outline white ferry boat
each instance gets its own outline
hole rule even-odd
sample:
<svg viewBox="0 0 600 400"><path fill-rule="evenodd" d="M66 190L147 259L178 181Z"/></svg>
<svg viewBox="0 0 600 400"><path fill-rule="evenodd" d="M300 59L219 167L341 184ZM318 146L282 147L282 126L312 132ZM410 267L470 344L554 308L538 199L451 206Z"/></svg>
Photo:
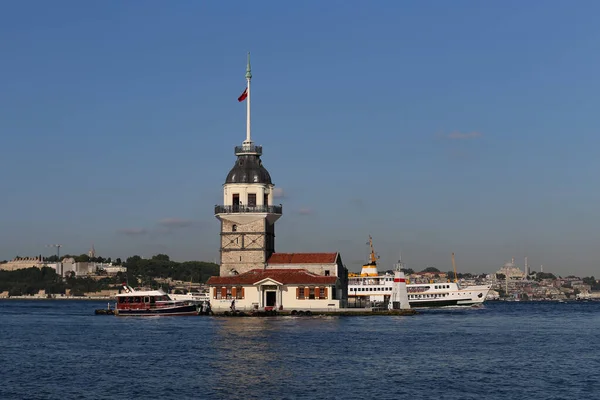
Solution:
<svg viewBox="0 0 600 400"><path fill-rule="evenodd" d="M453 306L470 306L484 303L488 294L491 289L491 285L481 285L462 287L457 281L420 283L411 283L407 280L408 299L411 308ZM369 242L371 250L370 261L363 266L360 274L349 274L348 293L349 301L353 299L355 304L368 306L368 304L389 301L392 290L394 276L390 274L379 274L376 265L377 257L374 251L371 236ZM396 268L404 268L400 260Z"/></svg>
<svg viewBox="0 0 600 400"><path fill-rule="evenodd" d="M129 286L123 286L124 291L116 295L116 306L114 311L114 315L119 316L170 316L193 315L198 315L198 311L196 305L181 301L177 301L169 297L169 295L161 290L137 290Z"/></svg>
<svg viewBox="0 0 600 400"><path fill-rule="evenodd" d="M198 305L210 301L210 297L208 293L198 292L189 292L185 294L175 294L171 293L169 295L173 300L187 302L191 304L195 304Z"/></svg>

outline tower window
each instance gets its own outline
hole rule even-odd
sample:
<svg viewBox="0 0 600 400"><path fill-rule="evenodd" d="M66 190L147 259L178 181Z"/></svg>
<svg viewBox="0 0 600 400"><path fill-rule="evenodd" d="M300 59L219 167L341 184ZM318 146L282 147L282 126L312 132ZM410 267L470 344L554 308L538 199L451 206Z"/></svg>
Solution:
<svg viewBox="0 0 600 400"><path fill-rule="evenodd" d="M232 226L232 232L236 232L237 230L237 225L235 224L233 225Z"/></svg>
<svg viewBox="0 0 600 400"><path fill-rule="evenodd" d="M251 207L255 207L256 205L256 194L254 193L249 193L248 196L248 206Z"/></svg>
<svg viewBox="0 0 600 400"><path fill-rule="evenodd" d="M325 270L324 272L325 276L330 276L330 271L329 270Z"/></svg>
<svg viewBox="0 0 600 400"><path fill-rule="evenodd" d="M263 201L263 205L265 206L269 205L268 204L269 197L268 194L264 194Z"/></svg>

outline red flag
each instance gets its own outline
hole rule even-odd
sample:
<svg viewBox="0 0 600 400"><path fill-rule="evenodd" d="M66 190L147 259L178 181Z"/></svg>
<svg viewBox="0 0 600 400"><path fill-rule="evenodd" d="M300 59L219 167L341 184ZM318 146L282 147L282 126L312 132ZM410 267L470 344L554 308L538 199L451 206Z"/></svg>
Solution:
<svg viewBox="0 0 600 400"><path fill-rule="evenodd" d="M242 102L243 101L247 98L248 94L248 89L246 88L242 94L238 97L238 102Z"/></svg>

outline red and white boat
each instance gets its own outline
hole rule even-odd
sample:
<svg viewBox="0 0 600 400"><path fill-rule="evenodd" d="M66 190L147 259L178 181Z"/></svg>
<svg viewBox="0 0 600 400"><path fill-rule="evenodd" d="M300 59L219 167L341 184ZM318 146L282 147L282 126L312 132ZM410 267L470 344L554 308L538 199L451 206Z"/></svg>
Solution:
<svg viewBox="0 0 600 400"><path fill-rule="evenodd" d="M116 295L116 305L114 314L117 316L171 316L198 315L197 305L182 301L178 301L171 299L167 293L160 289L156 290L136 290L129 286L123 286L124 290L122 293Z"/></svg>

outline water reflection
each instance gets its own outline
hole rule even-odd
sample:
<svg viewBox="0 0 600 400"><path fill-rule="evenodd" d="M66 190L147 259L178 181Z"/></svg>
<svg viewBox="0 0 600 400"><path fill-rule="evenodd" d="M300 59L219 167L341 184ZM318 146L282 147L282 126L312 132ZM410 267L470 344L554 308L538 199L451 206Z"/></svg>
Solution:
<svg viewBox="0 0 600 400"><path fill-rule="evenodd" d="M244 387L245 393L265 393L284 382L292 381L298 378L293 371L302 364L309 364L312 357L320 355L306 349L306 332L333 332L339 330L340 318L318 318L284 317L282 318L232 318L214 319L218 326L210 343L213 354L208 367L219 373L214 375L216 387L222 388L221 394L239 394L239 388Z"/></svg>

